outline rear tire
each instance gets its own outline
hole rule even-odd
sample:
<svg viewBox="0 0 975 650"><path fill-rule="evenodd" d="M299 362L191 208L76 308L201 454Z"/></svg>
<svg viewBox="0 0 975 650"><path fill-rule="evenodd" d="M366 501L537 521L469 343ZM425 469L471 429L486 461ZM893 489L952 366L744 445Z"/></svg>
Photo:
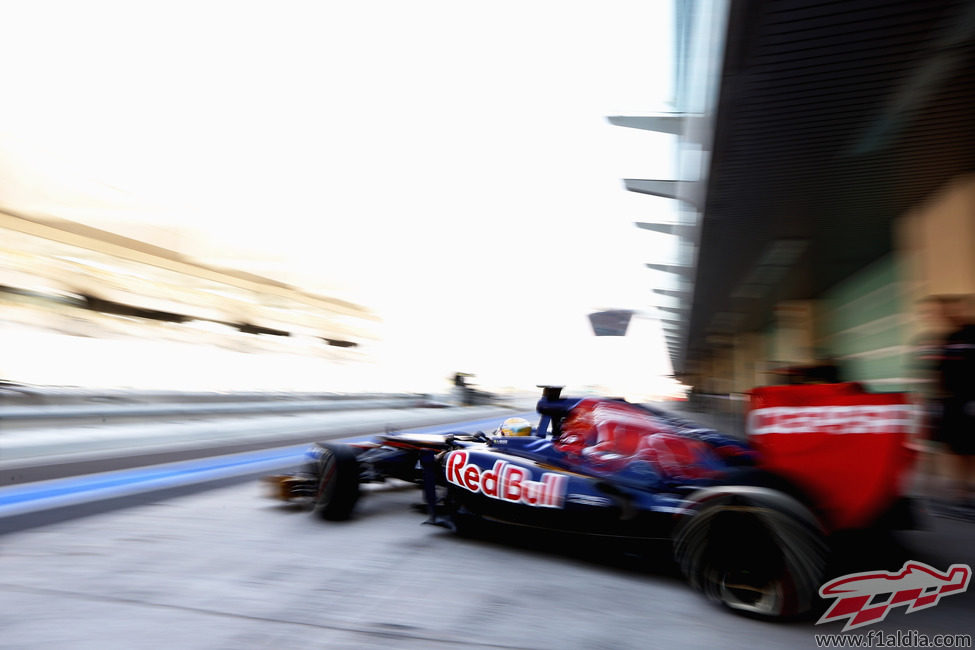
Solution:
<svg viewBox="0 0 975 650"><path fill-rule="evenodd" d="M359 463L353 450L347 446L335 444L322 444L322 452L317 464L318 481L313 503L314 512L322 519L336 521L348 519L359 497Z"/></svg>
<svg viewBox="0 0 975 650"><path fill-rule="evenodd" d="M818 591L824 580L827 552L826 543L811 514L796 501L783 495L790 507L783 507L780 499L768 499L759 494L730 493L715 496L703 502L675 531L674 541L675 557L689 583L710 598L737 612L768 619L793 618L810 612L817 604Z"/></svg>

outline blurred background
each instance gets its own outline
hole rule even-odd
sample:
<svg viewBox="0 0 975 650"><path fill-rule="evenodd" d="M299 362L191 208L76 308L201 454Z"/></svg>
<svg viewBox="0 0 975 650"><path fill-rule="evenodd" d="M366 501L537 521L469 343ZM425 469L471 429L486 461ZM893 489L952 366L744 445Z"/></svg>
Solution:
<svg viewBox="0 0 975 650"><path fill-rule="evenodd" d="M606 122L607 114L671 111L674 103L674 12L670 3L617 3L630 21L596 7L552 2L495 4L479 8L450 2L392 3L180 3L145 7L123 2L2 4L0 12L12 35L0 44L5 60L18 62L0 71L0 232L0 378L10 382L73 386L213 390L444 391L455 371L471 372L486 387L503 391L526 390L543 381L600 386L616 392L669 393L677 387L658 323L650 315L624 343L594 339L587 314L602 307L647 310L653 279L643 267L649 251L666 260L677 246L672 236L633 229L633 221L649 211L668 221L677 210L665 198L651 204L619 189L621 176L672 175L677 154L675 134L628 134ZM639 359L637 372L622 357Z"/></svg>
<svg viewBox="0 0 975 650"><path fill-rule="evenodd" d="M121 2L2 4L9 35L0 46L9 65L0 77L0 323L0 379L33 384L207 390L446 391L458 371L489 391L520 392L546 381L647 399L695 394L734 401L755 385L784 381L815 365L878 390L921 390L929 380L915 365L915 342L948 326L917 308L925 296L975 293L975 127L972 122L975 10L970 2L787 2L700 2L492 3L490 7L449 2L399 3L179 3L149 8ZM620 331L597 331L595 314L629 313Z"/></svg>

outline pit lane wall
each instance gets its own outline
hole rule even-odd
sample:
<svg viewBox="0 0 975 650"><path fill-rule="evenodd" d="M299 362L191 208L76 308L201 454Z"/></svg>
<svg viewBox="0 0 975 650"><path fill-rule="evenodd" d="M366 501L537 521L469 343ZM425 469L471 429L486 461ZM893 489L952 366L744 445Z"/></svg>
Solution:
<svg viewBox="0 0 975 650"><path fill-rule="evenodd" d="M0 431L53 422L94 420L100 422L156 417L199 417L250 414L287 413L395 408L447 406L447 403L426 394L382 394L274 393L187 393L164 391L91 391L83 389L50 388L0 384Z"/></svg>
<svg viewBox="0 0 975 650"><path fill-rule="evenodd" d="M83 411L84 418L68 416L69 410L83 409L91 405L48 404L32 407L39 412L60 407L60 417L40 417L15 421L3 418L4 407L0 405L0 486L78 475L307 443L314 441L381 433L385 431L508 416L516 412L532 410L534 404L520 401L479 407L456 407L423 396L339 396L313 401L252 394L251 401L174 404L170 402L128 404L128 410L116 406L116 417L99 418ZM132 408L144 409L138 414Z"/></svg>

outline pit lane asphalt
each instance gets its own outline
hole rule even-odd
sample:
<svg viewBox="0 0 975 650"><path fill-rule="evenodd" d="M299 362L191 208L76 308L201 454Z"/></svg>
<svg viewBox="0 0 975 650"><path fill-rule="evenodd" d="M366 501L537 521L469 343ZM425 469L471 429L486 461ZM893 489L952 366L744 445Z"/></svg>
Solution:
<svg viewBox="0 0 975 650"><path fill-rule="evenodd" d="M139 505L0 535L0 647L5 648L343 648L698 648L815 647L814 634L839 632L840 624L814 626L810 621L773 625L728 614L691 591L666 560L667 546L647 548L644 558L611 544L523 534L497 534L469 541L438 528L419 525L424 517L410 508L420 497L413 487L383 486L362 500L355 519L344 523L321 522L308 513L266 498L259 482L252 480L179 497L150 491ZM931 529L901 536L902 548L876 547L873 560L894 551L943 569L952 563L975 564L973 523L931 518ZM908 615L895 609L880 628L942 633L972 633L973 593L945 598L938 607Z"/></svg>
<svg viewBox="0 0 975 650"><path fill-rule="evenodd" d="M663 563L641 562L597 544L584 548L591 554L559 551L550 539L536 543L520 536L467 540L438 528L419 525L423 517L409 508L419 497L413 488L387 488L366 497L354 521L332 524L264 497L261 485L251 482L19 532L0 538L0 647L27 650L59 647L77 649L134 648L230 649L259 648L696 648L814 647L815 632L838 632L839 624L815 627L809 622L773 624L736 617L704 601ZM893 611L883 627L958 633L972 631L972 598L967 594L945 598L939 607L907 616Z"/></svg>

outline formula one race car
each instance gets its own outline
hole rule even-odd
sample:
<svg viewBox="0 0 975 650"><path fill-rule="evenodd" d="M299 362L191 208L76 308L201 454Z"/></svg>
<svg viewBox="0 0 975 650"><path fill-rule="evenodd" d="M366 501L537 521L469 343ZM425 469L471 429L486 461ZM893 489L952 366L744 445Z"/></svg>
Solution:
<svg viewBox="0 0 975 650"><path fill-rule="evenodd" d="M283 499L307 499L325 519L348 518L358 500L360 483L394 477L422 485L431 522L465 534L485 521L620 538L671 538L677 563L692 585L729 608L769 618L790 617L811 610L823 580L831 533L870 526L896 506L912 459L907 442L913 420L911 407L903 394L867 394L856 384L766 387L752 392L751 445L653 409L607 398L562 399L559 387L546 387L536 409L542 418L535 430L520 422L492 433L387 434L365 444L316 444L306 471L293 476L273 477Z"/></svg>

